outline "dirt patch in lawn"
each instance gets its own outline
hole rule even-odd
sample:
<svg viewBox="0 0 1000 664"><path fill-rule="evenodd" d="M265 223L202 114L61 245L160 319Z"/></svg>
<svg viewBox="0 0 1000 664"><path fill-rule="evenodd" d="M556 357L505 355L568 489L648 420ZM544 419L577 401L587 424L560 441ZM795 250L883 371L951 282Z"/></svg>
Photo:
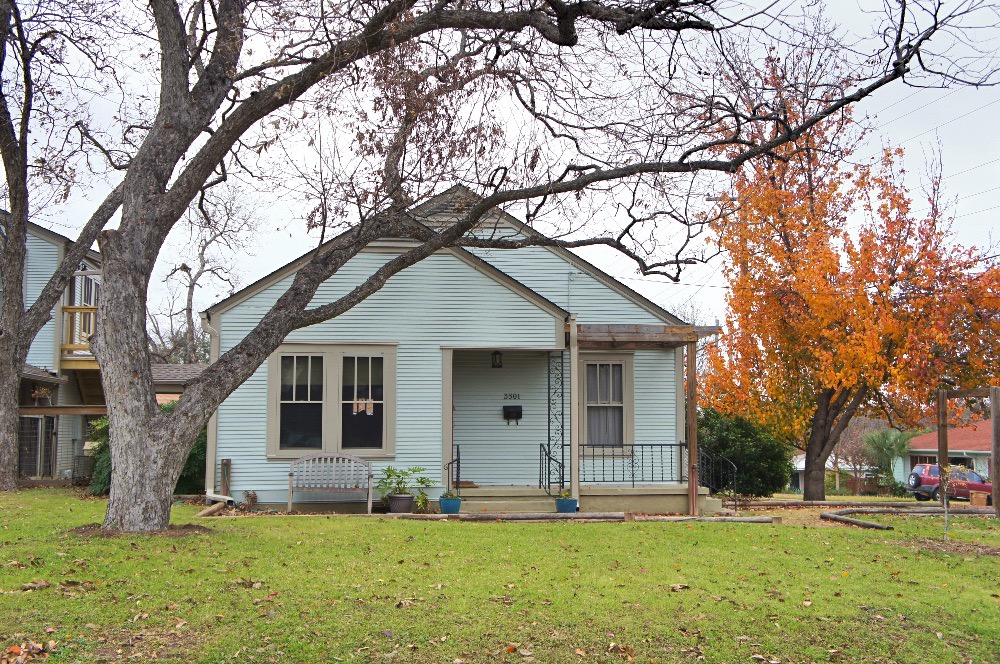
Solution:
<svg viewBox="0 0 1000 664"><path fill-rule="evenodd" d="M147 533L152 536L181 538L196 535L209 534L213 532L210 528L193 524L184 524L182 525L170 525L166 530L151 533ZM99 537L114 538L133 533L124 533L120 531L106 530L98 523L92 523L69 530L69 532L85 538Z"/></svg>
<svg viewBox="0 0 1000 664"><path fill-rule="evenodd" d="M966 556L971 555L979 556L1000 557L1000 547L973 542L950 539L950 540L922 538L908 541L901 544L910 548L941 553L953 554Z"/></svg>
<svg viewBox="0 0 1000 664"><path fill-rule="evenodd" d="M192 652L204 641L199 634L185 630L173 630L166 632L143 630L134 631L122 629L109 631L94 639L87 649L89 657L98 661L132 661L169 660L190 661Z"/></svg>
<svg viewBox="0 0 1000 664"><path fill-rule="evenodd" d="M787 507L779 508L771 507L769 508L741 508L740 512L741 516L760 516L781 517L783 525L826 528L831 527L840 527L842 525L820 519L820 514L829 509L822 507Z"/></svg>

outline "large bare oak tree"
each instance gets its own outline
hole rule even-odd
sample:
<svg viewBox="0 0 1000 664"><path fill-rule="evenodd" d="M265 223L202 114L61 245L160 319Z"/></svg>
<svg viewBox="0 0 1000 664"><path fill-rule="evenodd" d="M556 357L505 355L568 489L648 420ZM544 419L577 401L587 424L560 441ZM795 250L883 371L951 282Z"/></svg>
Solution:
<svg viewBox="0 0 1000 664"><path fill-rule="evenodd" d="M514 247L528 242L612 246L635 260L641 272L677 278L689 240L711 213L688 208L685 193L697 190L697 174L726 175L808 131L814 125L893 82L919 75L939 81L979 77L937 56L929 46L960 41L962 27L976 22L989 3L964 2L947 11L935 2L895 6L875 28L881 37L841 88L813 91L824 103L809 117L792 121L777 90L755 75L754 62L797 48L828 51L839 47L836 36L793 18L753 12L712 0L492 2L488 0L357 0L339 3L287 0L277 2L152 0L147 8L135 6L135 52L156 56L155 94L106 144L92 141L124 171L124 180L101 209L120 208L120 226L98 235L104 261L98 335L91 341L102 370L111 426L113 477L105 528L133 531L162 530L169 520L171 492L187 452L217 406L258 368L291 331L337 316L380 289L393 275L448 245ZM327 117L333 128L329 142L344 155L312 222L349 229L317 248L259 324L188 387L171 415L156 409L146 337L146 297L154 264L171 230L200 192L231 176L257 177L281 144L302 129L307 115ZM317 288L373 240L404 236L418 240L338 301L314 302ZM473 239L468 233L494 206L523 201L526 219L544 225L565 211L556 240ZM412 225L405 210L445 181L463 181L483 192L449 226L432 231ZM573 215L609 211L605 228L573 224ZM682 229L677 246L664 246L665 228L674 223ZM756 52L741 46L750 41L774 45Z"/></svg>

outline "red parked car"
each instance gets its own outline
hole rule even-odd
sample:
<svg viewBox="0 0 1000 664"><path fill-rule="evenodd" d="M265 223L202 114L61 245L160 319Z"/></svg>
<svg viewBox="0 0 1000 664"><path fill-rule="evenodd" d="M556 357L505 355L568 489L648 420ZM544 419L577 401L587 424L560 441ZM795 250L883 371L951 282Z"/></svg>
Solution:
<svg viewBox="0 0 1000 664"><path fill-rule="evenodd" d="M970 499L970 491L984 492L988 494L987 504L992 505L992 483L986 481L983 477L973 470L959 467L954 467L950 469L948 484L948 494L950 498ZM940 500L940 466L932 464L917 464L907 480L908 489L918 501Z"/></svg>

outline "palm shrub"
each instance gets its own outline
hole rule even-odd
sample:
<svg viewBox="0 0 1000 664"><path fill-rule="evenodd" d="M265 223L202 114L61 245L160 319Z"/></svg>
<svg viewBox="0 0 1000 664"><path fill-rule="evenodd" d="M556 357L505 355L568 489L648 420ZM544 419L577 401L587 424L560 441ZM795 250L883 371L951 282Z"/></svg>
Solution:
<svg viewBox="0 0 1000 664"><path fill-rule="evenodd" d="M909 452L909 444L916 432L905 432L894 429L884 429L865 436L865 453L877 470L877 482L879 487L886 489L893 495L902 496L906 494L905 486L895 481L892 471L893 462L898 458L905 458Z"/></svg>

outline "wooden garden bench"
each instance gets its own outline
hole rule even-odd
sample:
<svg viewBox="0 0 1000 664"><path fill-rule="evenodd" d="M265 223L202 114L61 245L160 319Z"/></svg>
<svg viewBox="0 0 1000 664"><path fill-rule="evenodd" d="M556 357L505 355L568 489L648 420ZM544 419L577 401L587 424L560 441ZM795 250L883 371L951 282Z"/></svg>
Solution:
<svg viewBox="0 0 1000 664"><path fill-rule="evenodd" d="M374 475L372 464L360 458L344 454L313 454L294 460L290 466L288 496L288 511L292 511L293 496L295 491L304 492L341 493L367 491L367 514L372 513Z"/></svg>

